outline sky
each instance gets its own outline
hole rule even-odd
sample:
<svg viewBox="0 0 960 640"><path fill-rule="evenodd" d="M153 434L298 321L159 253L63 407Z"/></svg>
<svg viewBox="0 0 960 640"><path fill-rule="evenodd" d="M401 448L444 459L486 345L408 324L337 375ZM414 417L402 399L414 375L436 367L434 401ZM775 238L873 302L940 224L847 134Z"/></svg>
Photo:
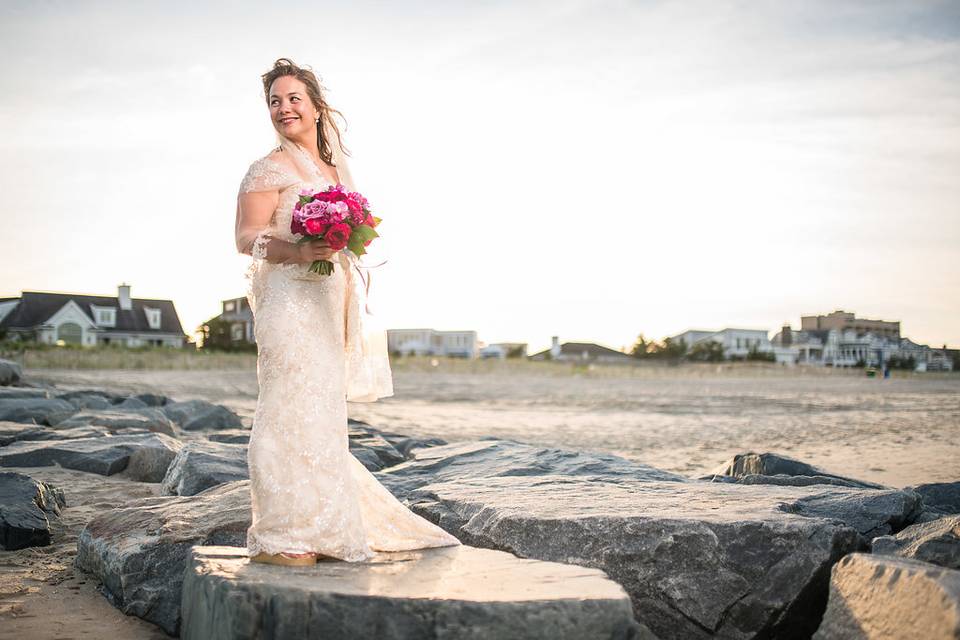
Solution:
<svg viewBox="0 0 960 640"><path fill-rule="evenodd" d="M233 235L237 188L248 166L276 143L259 78L281 56L312 67L322 79L330 104L344 113L352 175L383 221L376 242L386 263L372 272L371 308L387 328L475 329L481 342L527 341L531 352L550 346L551 337L628 348L640 333L654 340L690 329L799 327L799 317L842 309L870 318L901 321L903 334L925 344L960 344L960 2L877 1L495 2L100 2L36 1L0 3L0 229L0 298L31 290L110 295L125 281L137 298L173 299L187 333L220 311L220 301L244 295L247 257L236 252Z"/></svg>

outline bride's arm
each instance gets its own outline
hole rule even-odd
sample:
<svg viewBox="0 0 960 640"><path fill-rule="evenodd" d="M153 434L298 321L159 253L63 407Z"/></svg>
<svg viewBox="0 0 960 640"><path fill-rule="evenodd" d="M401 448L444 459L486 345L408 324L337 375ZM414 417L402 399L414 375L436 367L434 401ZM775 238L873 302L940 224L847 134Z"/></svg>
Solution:
<svg viewBox="0 0 960 640"><path fill-rule="evenodd" d="M305 261L301 251L302 245L271 237L267 232L271 218L279 202L279 191L256 191L239 194L238 198L235 231L236 246L239 252L274 263L300 263Z"/></svg>

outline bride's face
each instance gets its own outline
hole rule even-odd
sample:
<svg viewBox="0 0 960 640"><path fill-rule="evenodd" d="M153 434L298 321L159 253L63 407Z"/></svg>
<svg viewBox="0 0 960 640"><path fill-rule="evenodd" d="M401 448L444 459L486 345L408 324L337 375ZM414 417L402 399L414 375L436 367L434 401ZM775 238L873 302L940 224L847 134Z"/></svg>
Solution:
<svg viewBox="0 0 960 640"><path fill-rule="evenodd" d="M319 116L319 112L311 102L304 83L293 76L282 76L274 81L271 86L268 101L272 123L278 132L289 139L303 139L308 140L316 137L316 120Z"/></svg>

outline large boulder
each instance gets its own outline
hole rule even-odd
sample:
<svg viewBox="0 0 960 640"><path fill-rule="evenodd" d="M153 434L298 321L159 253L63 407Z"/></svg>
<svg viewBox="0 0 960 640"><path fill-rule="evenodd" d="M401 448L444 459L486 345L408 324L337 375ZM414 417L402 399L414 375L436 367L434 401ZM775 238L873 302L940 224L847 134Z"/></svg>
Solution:
<svg viewBox="0 0 960 640"><path fill-rule="evenodd" d="M421 438L378 429L365 422L350 418L348 422L348 434L351 439L358 439L368 436L375 436L384 440L397 452L401 455L404 460L412 457L413 449L436 446L448 444L446 440L436 437ZM382 466L391 466L392 463L386 463Z"/></svg>
<svg viewBox="0 0 960 640"><path fill-rule="evenodd" d="M126 411L117 409L107 410L89 410L81 411L54 425L56 429L70 429L78 427L95 426L104 428L112 433L137 431L163 433L172 437L177 437L176 429L173 422L162 412L158 409L139 407L137 411Z"/></svg>
<svg viewBox="0 0 960 640"><path fill-rule="evenodd" d="M78 400L82 403L87 402L89 397L99 397L111 404L113 404L121 401L125 397L115 393L100 389L79 389L55 394L56 398L68 401Z"/></svg>
<svg viewBox="0 0 960 640"><path fill-rule="evenodd" d="M907 527L894 536L886 536L875 538L872 544L873 553L885 555L894 555L923 561L949 568L960 570L960 515L953 515Z"/></svg>
<svg viewBox="0 0 960 640"><path fill-rule="evenodd" d="M221 405L216 405L203 400L188 400L190 401L166 403L160 408L167 416L185 430L189 431L207 429L234 429L242 427L242 422L239 416L229 409Z"/></svg>
<svg viewBox="0 0 960 640"><path fill-rule="evenodd" d="M0 400L9 399L36 398L50 398L51 396L49 391L45 389L18 387L4 387L0 386Z"/></svg>
<svg viewBox="0 0 960 640"><path fill-rule="evenodd" d="M404 462L406 458L386 440L378 434L358 431L350 429L348 433L349 446L354 455L363 462L368 470L375 471ZM368 458L364 461L363 456Z"/></svg>
<svg viewBox="0 0 960 640"><path fill-rule="evenodd" d="M764 453L747 452L734 455L730 460L721 465L710 474L701 478L706 480L721 481L725 478L741 479L750 476L780 476L780 481L765 481L761 478L754 477L748 483L757 484L765 483L774 484L794 484L800 486L807 484L829 484L854 487L883 489L888 487L874 483L854 479L830 473L821 469L790 457L774 453ZM808 478L790 482L789 477Z"/></svg>
<svg viewBox="0 0 960 640"><path fill-rule="evenodd" d="M921 495L926 509L943 515L950 514L960 514L960 482L946 482L942 483L929 483L908 487Z"/></svg>
<svg viewBox="0 0 960 640"><path fill-rule="evenodd" d="M167 468L181 446L180 442L163 434L149 433L145 434L73 439L54 441L22 441L0 448L0 467L26 467L58 465L65 468L106 475L112 475L131 467L128 477L135 480L149 482L161 482Z"/></svg>
<svg viewBox="0 0 960 640"><path fill-rule="evenodd" d="M183 623L180 633L183 640L224 640L236 638L375 638L382 640L419 640L423 638L518 638L553 640L631 640L654 637L633 619L629 599L621 587L596 570L549 562L524 560L503 552L460 546L378 554L367 563L327 562L293 569L249 563L243 549L224 547L193 547L188 558L182 598Z"/></svg>
<svg viewBox="0 0 960 640"><path fill-rule="evenodd" d="M247 461L247 445L197 441L184 444L168 469L161 485L161 494L170 495L191 496L214 486L238 480L246 480L249 476Z"/></svg>
<svg viewBox="0 0 960 640"><path fill-rule="evenodd" d="M147 619L174 636L179 628L181 592L187 555L192 545L245 545L246 530L250 524L250 493L248 480L221 485L192 497L166 497L142 499L102 514L91 520L78 536L76 567L97 576L113 603L125 613Z"/></svg>
<svg viewBox="0 0 960 640"><path fill-rule="evenodd" d="M459 442L416 450L415 459L390 467L378 474L378 478L393 493L401 498L414 489L432 482L507 476L527 477L554 474L575 478L606 479L610 481L641 479L674 482L690 482L685 477L631 461L613 454L587 453L565 449L540 447L508 440L486 440Z"/></svg>
<svg viewBox="0 0 960 640"><path fill-rule="evenodd" d="M572 563L601 569L626 588L633 602L636 617L661 638L693 639L719 637L802 637L815 631L826 600L830 568L842 555L866 547L867 536L903 522L916 510L920 499L912 492L826 487L787 487L557 475L505 475L427 484L404 495L413 510L471 545L510 551L521 557ZM383 479L391 475L399 466L377 474Z"/></svg>
<svg viewBox="0 0 960 640"><path fill-rule="evenodd" d="M22 378L22 370L19 364L5 359L0 359L0 386L5 386L18 384Z"/></svg>
<svg viewBox="0 0 960 640"><path fill-rule="evenodd" d="M813 638L817 640L861 640L894 638L934 640L960 639L960 572L910 559L855 553L847 556L834 566L830 584L829 602L822 623Z"/></svg>
<svg viewBox="0 0 960 640"><path fill-rule="evenodd" d="M7 421L23 423L33 423L47 426L58 423L77 412L77 408L67 400L43 398L12 398L8 399L0 399L0 421Z"/></svg>
<svg viewBox="0 0 960 640"><path fill-rule="evenodd" d="M251 433L249 430L241 429L226 429L219 431L211 432L206 435L207 439L213 442L218 442L232 444L248 444Z"/></svg>
<svg viewBox="0 0 960 640"><path fill-rule="evenodd" d="M33 546L49 546L51 539L49 516L59 516L62 507L67 506L62 490L19 473L0 472L0 549L11 551Z"/></svg>

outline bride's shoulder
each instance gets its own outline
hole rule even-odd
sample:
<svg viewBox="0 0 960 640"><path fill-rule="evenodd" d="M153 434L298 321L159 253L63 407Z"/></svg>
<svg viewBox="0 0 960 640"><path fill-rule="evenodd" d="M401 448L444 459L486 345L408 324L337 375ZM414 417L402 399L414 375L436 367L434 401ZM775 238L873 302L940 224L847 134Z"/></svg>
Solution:
<svg viewBox="0 0 960 640"><path fill-rule="evenodd" d="M283 151L278 148L251 163L241 183L240 192L278 190L295 183L297 179L291 163Z"/></svg>

